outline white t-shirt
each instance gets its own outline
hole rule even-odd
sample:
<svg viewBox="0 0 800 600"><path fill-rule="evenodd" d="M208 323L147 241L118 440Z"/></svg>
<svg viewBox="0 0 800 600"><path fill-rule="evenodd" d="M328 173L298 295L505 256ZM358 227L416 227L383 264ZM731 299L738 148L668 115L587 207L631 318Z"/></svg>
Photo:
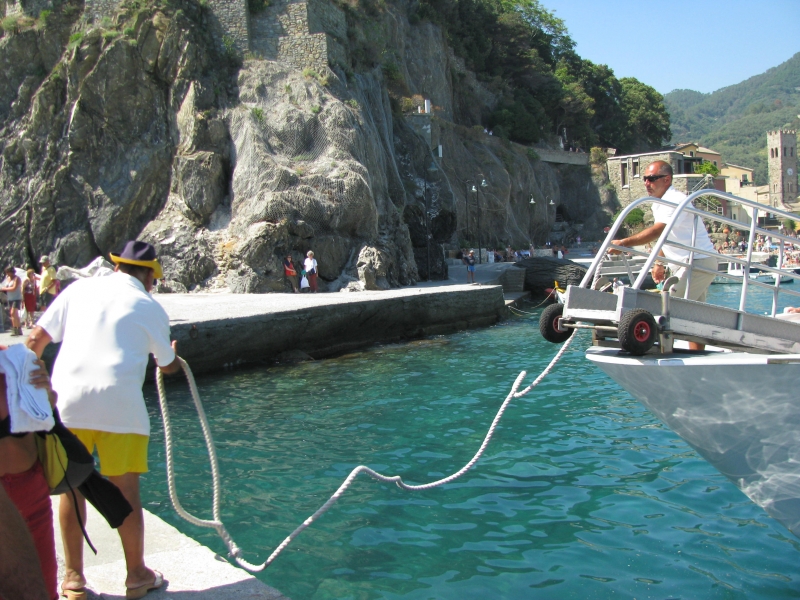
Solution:
<svg viewBox="0 0 800 600"><path fill-rule="evenodd" d="M58 406L64 424L68 427L122 433L149 435L150 425L142 390L149 354L153 354L159 365L166 366L176 358L170 343L169 317L164 309L148 294L140 281L124 273L115 273L110 276L83 279L72 284L59 294L38 323L54 341L63 343L53 369L52 384L58 395Z"/></svg>
<svg viewBox="0 0 800 600"><path fill-rule="evenodd" d="M671 204L667 205L653 202L652 207L652 212L656 223L669 223L677 206L686 199L686 195L670 186L661 199L663 201ZM692 234L694 215L687 212L682 212L669 234L667 241L674 241L688 246L692 246ZM716 252L702 221L698 217L698 224L695 247L714 253ZM670 246L666 244L662 248L666 258L687 263L689 255L688 251ZM704 255L696 254L695 259L708 258Z"/></svg>
<svg viewBox="0 0 800 600"><path fill-rule="evenodd" d="M316 274L317 265L317 261L315 259L311 258L306 258L304 261L304 266L305 270L307 273L314 269Z"/></svg>

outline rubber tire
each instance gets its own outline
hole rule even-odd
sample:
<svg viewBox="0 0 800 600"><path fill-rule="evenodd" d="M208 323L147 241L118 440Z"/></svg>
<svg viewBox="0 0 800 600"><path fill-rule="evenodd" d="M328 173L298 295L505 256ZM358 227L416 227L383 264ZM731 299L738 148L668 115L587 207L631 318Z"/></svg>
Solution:
<svg viewBox="0 0 800 600"><path fill-rule="evenodd" d="M543 310L540 318L539 325L540 332L544 339L552 343L564 343L572 334L574 330L570 329L564 331L557 330L557 325L558 319L563 315L563 304L552 304Z"/></svg>
<svg viewBox="0 0 800 600"><path fill-rule="evenodd" d="M643 309L634 309L625 313L621 318L618 329L618 338L620 346L622 349L634 355L639 356L646 354L653 346L658 336L658 331L656 322L652 314Z"/></svg>

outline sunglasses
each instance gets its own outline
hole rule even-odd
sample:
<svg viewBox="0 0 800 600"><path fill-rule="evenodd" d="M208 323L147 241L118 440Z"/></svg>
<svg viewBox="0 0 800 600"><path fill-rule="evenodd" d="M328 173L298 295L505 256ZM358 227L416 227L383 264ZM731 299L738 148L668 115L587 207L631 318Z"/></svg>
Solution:
<svg viewBox="0 0 800 600"><path fill-rule="evenodd" d="M669 175L665 175L661 174L663 175L657 175L643 176L643 178L642 178L645 182L649 182L651 183L668 176Z"/></svg>

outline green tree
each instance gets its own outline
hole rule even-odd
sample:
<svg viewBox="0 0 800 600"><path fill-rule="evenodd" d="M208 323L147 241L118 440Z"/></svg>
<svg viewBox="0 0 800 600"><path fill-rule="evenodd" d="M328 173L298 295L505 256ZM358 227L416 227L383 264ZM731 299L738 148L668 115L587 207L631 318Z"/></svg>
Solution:
<svg viewBox="0 0 800 600"><path fill-rule="evenodd" d="M694 172L697 174L707 174L716 176L720 173L718 167L711 162L707 161L704 161L700 164L694 166Z"/></svg>
<svg viewBox="0 0 800 600"><path fill-rule="evenodd" d="M591 126L591 120L594 115L594 99L587 93L580 81L570 70L567 64L562 61L556 71L556 77L562 84L561 96L558 105L558 112L555 127L555 133L562 133L565 128L569 140L578 141L587 146L594 145L595 136Z"/></svg>
<svg viewBox="0 0 800 600"><path fill-rule="evenodd" d="M671 137L669 114L666 110L663 96L653 88L633 78L624 78L619 81L622 87L621 94L621 103L623 111L627 116L628 123L627 130L628 135L627 144L628 151L638 152L652 150L664 145Z"/></svg>
<svg viewBox="0 0 800 600"><path fill-rule="evenodd" d="M575 43L569 35L564 21L558 18L552 13L542 7L538 0L501 0L501 5L506 12L517 12L529 26L532 36L531 45L544 60L553 67L562 57L574 52Z"/></svg>

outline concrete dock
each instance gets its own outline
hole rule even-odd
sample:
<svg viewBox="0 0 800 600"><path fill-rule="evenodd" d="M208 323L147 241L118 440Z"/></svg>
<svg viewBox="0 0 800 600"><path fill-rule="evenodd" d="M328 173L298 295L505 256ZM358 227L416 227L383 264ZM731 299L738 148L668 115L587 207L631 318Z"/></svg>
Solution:
<svg viewBox="0 0 800 600"><path fill-rule="evenodd" d="M152 591L146 596L149 600L170 599L214 600L223 599L284 600L285 596L201 545L151 513L145 510L145 545L147 566L163 573L165 582L161 589ZM111 529L100 515L89 505L87 532L98 552L96 556L84 542L85 574L89 591L89 600L100 599L116 600L125 598L125 586L126 569L121 545L117 532ZM56 544L59 566L59 586L63 576L63 553L57 517L55 523ZM54 498L53 506L54 514L58 513L58 498Z"/></svg>

